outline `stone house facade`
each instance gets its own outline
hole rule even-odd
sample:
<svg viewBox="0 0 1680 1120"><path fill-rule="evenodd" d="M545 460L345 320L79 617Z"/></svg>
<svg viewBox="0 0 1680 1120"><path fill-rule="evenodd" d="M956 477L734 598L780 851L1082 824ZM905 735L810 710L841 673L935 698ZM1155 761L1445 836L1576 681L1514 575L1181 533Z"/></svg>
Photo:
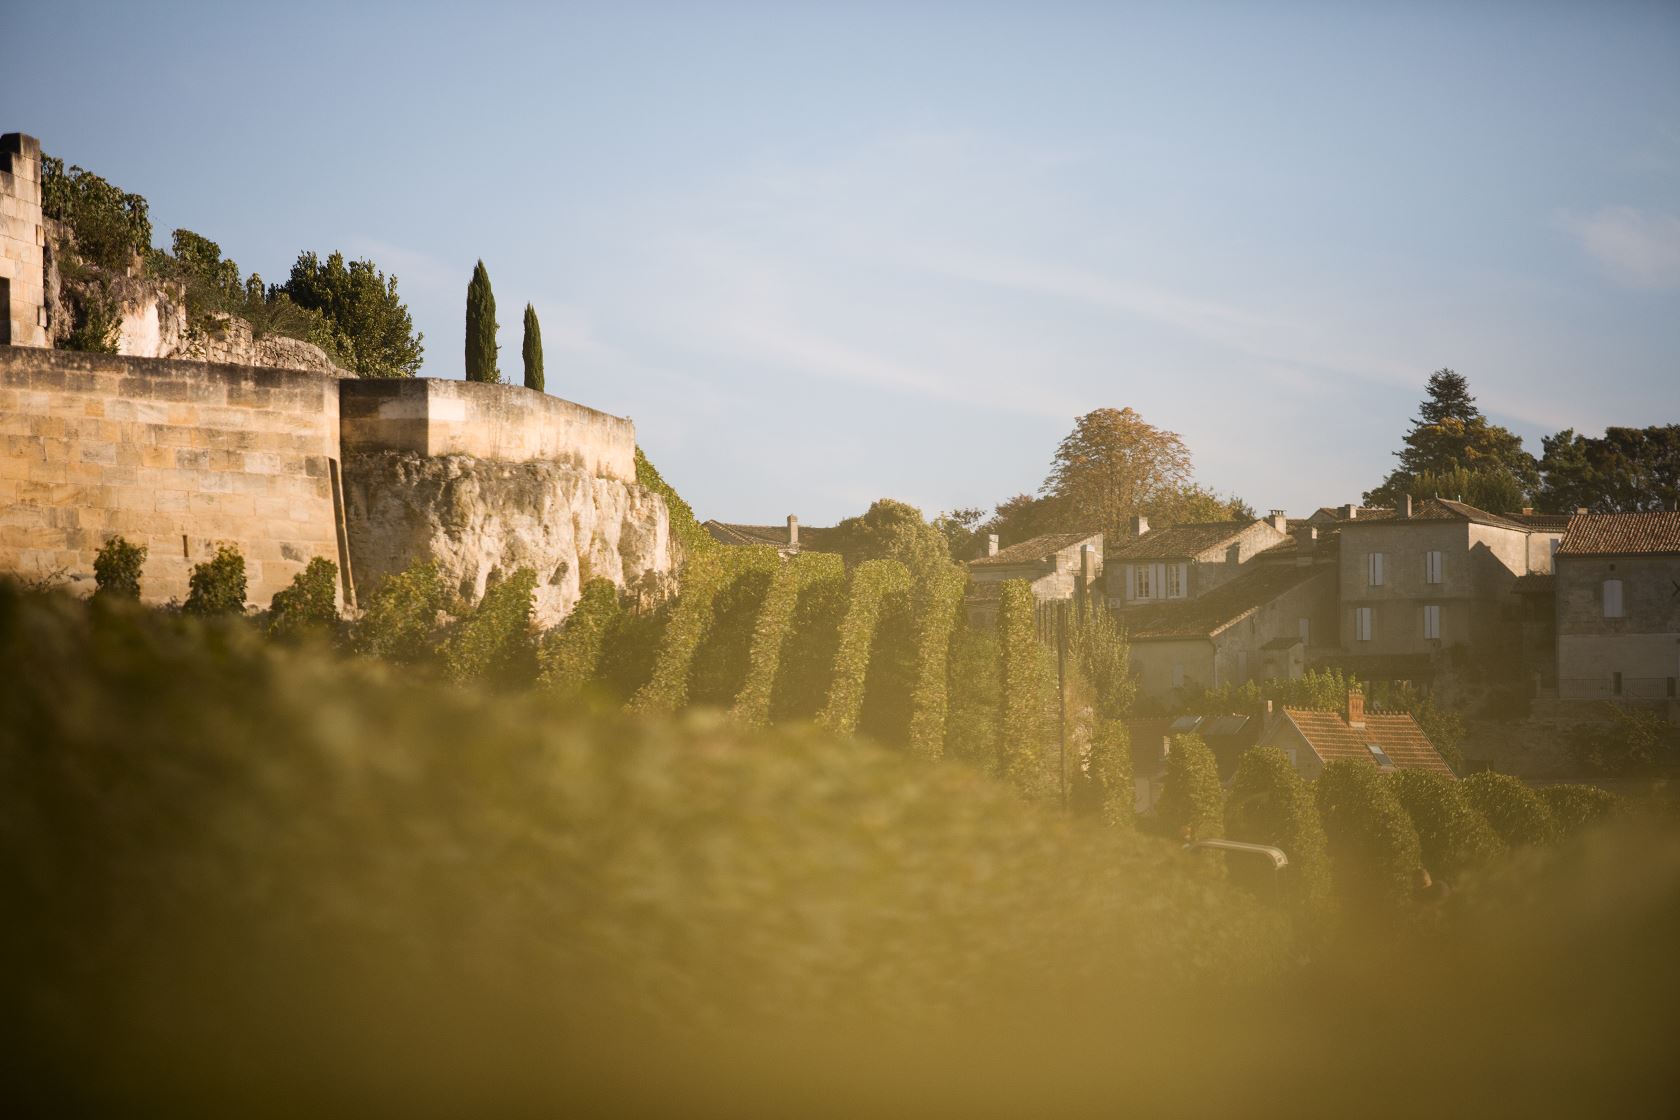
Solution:
<svg viewBox="0 0 1680 1120"><path fill-rule="evenodd" d="M964 604L971 626L980 627L995 625L999 594L1004 583L1011 580L1027 580L1038 604L1079 600L1088 595L1100 593L1104 568L1104 538L1102 533L1072 532L1040 536L1000 549L995 534L988 539L986 554L967 563L969 579Z"/></svg>
<svg viewBox="0 0 1680 1120"><path fill-rule="evenodd" d="M1266 519L1187 524L1151 531L1146 517L1133 518L1133 536L1109 556L1107 592L1111 608L1120 611L1170 600L1194 599L1237 577L1254 557L1289 540L1289 525L1282 511L1275 511Z"/></svg>
<svg viewBox="0 0 1680 1120"><path fill-rule="evenodd" d="M1570 520L1555 556L1557 683L1559 699L1675 704L1680 672L1680 512L1578 514Z"/></svg>

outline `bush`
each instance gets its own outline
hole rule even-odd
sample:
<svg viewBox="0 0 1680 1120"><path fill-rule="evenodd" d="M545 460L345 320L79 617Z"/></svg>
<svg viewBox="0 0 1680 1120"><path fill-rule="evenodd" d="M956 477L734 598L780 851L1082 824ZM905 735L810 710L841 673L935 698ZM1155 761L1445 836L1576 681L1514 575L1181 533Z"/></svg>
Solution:
<svg viewBox="0 0 1680 1120"><path fill-rule="evenodd" d="M944 754L947 717L949 708L948 673L953 636L961 614L966 575L962 569L948 564L934 569L917 594L915 678L911 698L910 750L919 757L935 760Z"/></svg>
<svg viewBox="0 0 1680 1120"><path fill-rule="evenodd" d="M1036 603L1030 587L1025 580L1008 580L1000 590L998 619L1001 671L998 741L998 774L1025 797L1040 797L1046 790L1041 756L1046 729L1044 652L1036 636Z"/></svg>
<svg viewBox="0 0 1680 1120"><path fill-rule="evenodd" d="M148 550L146 546L132 544L118 534L110 538L97 554L94 563L97 596L137 600L140 596L140 580Z"/></svg>
<svg viewBox="0 0 1680 1120"><path fill-rule="evenodd" d="M1512 848L1553 843L1558 837L1558 827L1544 801L1532 790L1515 777L1489 771L1473 775L1463 780L1462 785L1472 805L1482 814L1498 836Z"/></svg>
<svg viewBox="0 0 1680 1120"><path fill-rule="evenodd" d="M435 560L415 561L405 570L385 578L365 603L363 614L354 631L354 648L393 664L416 665L431 661L435 654L439 612L445 607L446 595Z"/></svg>
<svg viewBox="0 0 1680 1120"><path fill-rule="evenodd" d="M189 579L189 594L183 608L187 613L202 616L224 614L242 614L246 608L247 583L244 558L233 546L224 545L219 547L214 558L194 566Z"/></svg>
<svg viewBox="0 0 1680 1120"><path fill-rule="evenodd" d="M338 572L336 564L323 558L311 558L304 571L297 574L290 585L273 596L269 612L268 627L270 634L276 637L293 640L309 634L324 635L332 633L339 620L338 593Z"/></svg>
<svg viewBox="0 0 1680 1120"><path fill-rule="evenodd" d="M852 573L848 603L839 628L839 634L826 701L817 718L820 724L844 735L855 733L863 707L868 674L877 632L884 614L889 614L899 605L906 610L911 576L902 563L888 558L864 561Z"/></svg>
<svg viewBox="0 0 1680 1120"><path fill-rule="evenodd" d="M944 755L985 772L995 771L1000 758L1001 700L1002 691L1001 644L996 630L976 630L960 618L953 635L947 674L949 699Z"/></svg>
<svg viewBox="0 0 1680 1120"><path fill-rule="evenodd" d="M538 647L539 681L554 694L574 696L587 690L599 675L608 637L622 610L618 588L610 579L596 578L583 583L579 599L561 625L545 634Z"/></svg>
<svg viewBox="0 0 1680 1120"><path fill-rule="evenodd" d="M924 519L920 510L903 502L884 498L873 503L863 515L842 520L831 535L832 547L843 555L848 566L855 567L869 560L891 559L902 563L918 582L928 579L936 570L949 566L950 558L946 537Z"/></svg>
<svg viewBox="0 0 1680 1120"><path fill-rule="evenodd" d="M679 710L688 702L689 679L695 663L695 655L711 624L715 599L731 575L730 558L720 553L708 553L691 559L685 567L682 591L671 609L653 665L651 677L636 693L630 705L634 711L669 714Z"/></svg>
<svg viewBox="0 0 1680 1120"><path fill-rule="evenodd" d="M1136 788L1133 774L1129 734L1123 720L1098 718L1093 722L1091 746L1086 775L1099 818L1107 826L1126 829L1134 828L1136 821Z"/></svg>
<svg viewBox="0 0 1680 1120"><path fill-rule="evenodd" d="M815 719L822 710L830 688L840 637L840 628L849 604L848 583L842 567L826 566L822 571L813 573L811 582L800 588L772 688L770 712L772 723ZM825 565L837 564L838 558L833 556Z"/></svg>
<svg viewBox="0 0 1680 1120"><path fill-rule="evenodd" d="M1571 739L1570 750L1575 766L1587 776L1611 778L1650 776L1672 774L1680 764L1680 736L1658 713L1605 704L1605 721L1578 728Z"/></svg>
<svg viewBox="0 0 1680 1120"><path fill-rule="evenodd" d="M349 370L364 378L405 378L417 375L423 356L423 334L414 332L410 313L398 296L396 276L385 277L370 260L346 261L341 253L333 252L324 263L312 251L300 254L285 285L271 293L276 297L284 294L295 307L320 314L331 339L331 348L346 361Z"/></svg>
<svg viewBox="0 0 1680 1120"><path fill-rule="evenodd" d="M477 606L451 629L440 649L448 676L458 682L478 682L501 687L514 687L531 683L535 676L535 647L530 628L537 574L529 567L520 567L510 576L491 582Z"/></svg>
<svg viewBox="0 0 1680 1120"><path fill-rule="evenodd" d="M1291 906L1304 913L1320 913L1328 907L1330 896L1330 870L1327 842L1313 793L1282 750L1274 747L1256 747L1242 754L1224 810L1225 835L1234 840L1275 846L1283 850L1290 861L1283 874L1284 893ZM1231 865L1239 882L1253 873L1250 885L1264 891L1269 885L1259 883L1252 859Z"/></svg>
<svg viewBox="0 0 1680 1120"><path fill-rule="evenodd" d="M843 564L838 556L820 553L801 553L794 556L777 568L765 593L755 620L748 656L747 672L736 697L732 713L737 720L749 727L762 726L770 721L777 678L783 668L784 650L790 647L801 595L821 580L843 580Z"/></svg>
<svg viewBox="0 0 1680 1120"><path fill-rule="evenodd" d="M74 232L77 253L84 259L110 271L126 271L136 254L145 255L150 248L152 232L147 201L142 196L124 191L95 174L73 165L66 173L62 159L42 155L42 215L64 223Z"/></svg>
<svg viewBox="0 0 1680 1120"><path fill-rule="evenodd" d="M1417 770L1397 770L1385 776L1412 822L1418 834L1422 864L1435 876L1454 883L1467 871L1483 866L1501 854L1506 846L1488 821L1473 805L1462 783L1439 773Z"/></svg>
<svg viewBox="0 0 1680 1120"><path fill-rule="evenodd" d="M730 552L730 573L714 598L705 634L695 649L689 675L686 704L726 708L732 707L747 677L756 627L773 577L784 565L771 546L757 546Z"/></svg>
<svg viewBox="0 0 1680 1120"><path fill-rule="evenodd" d="M73 327L62 343L62 349L90 353L117 353L121 320L119 304L110 294L109 284L101 278L75 289L66 288L67 301L72 307Z"/></svg>
<svg viewBox="0 0 1680 1120"><path fill-rule="evenodd" d="M1385 915L1401 908L1412 898L1415 874L1421 865L1421 849L1417 833L1401 802L1376 768L1364 761L1340 760L1329 763L1316 783L1315 796L1327 841L1335 886L1342 901L1357 910Z"/></svg>
<svg viewBox="0 0 1680 1120"><path fill-rule="evenodd" d="M1221 836L1224 816L1224 797L1214 756L1201 737L1193 733L1173 736L1166 761L1164 788L1155 810L1157 829L1170 838L1179 838L1188 827L1192 839L1205 839Z"/></svg>
<svg viewBox="0 0 1680 1120"><path fill-rule="evenodd" d="M1595 786L1570 784L1547 786L1539 791L1539 795L1549 811L1561 838L1572 838L1587 829L1604 823L1622 811L1622 800L1614 794Z"/></svg>

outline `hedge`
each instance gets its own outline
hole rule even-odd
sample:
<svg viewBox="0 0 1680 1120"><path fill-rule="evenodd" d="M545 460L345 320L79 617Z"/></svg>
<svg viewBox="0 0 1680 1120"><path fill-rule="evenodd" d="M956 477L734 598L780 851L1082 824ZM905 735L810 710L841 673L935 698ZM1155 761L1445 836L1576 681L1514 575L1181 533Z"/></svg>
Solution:
<svg viewBox="0 0 1680 1120"><path fill-rule="evenodd" d="M529 684L535 674L535 648L531 633L531 620L536 582L535 570L522 566L505 578L490 583L477 606L451 629L440 648L448 677L460 683L475 682L504 687Z"/></svg>
<svg viewBox="0 0 1680 1120"><path fill-rule="evenodd" d="M1548 786L1539 791L1539 795L1550 811L1561 837L1571 837L1583 830L1608 820L1621 810L1621 799L1614 794L1595 786L1572 784Z"/></svg>
<svg viewBox="0 0 1680 1120"><path fill-rule="evenodd" d="M776 570L764 595L753 630L746 674L732 710L735 719L747 727L762 727L770 721L775 686L791 636L801 595L821 581L844 581L844 565L839 555L824 553L801 553L794 556Z"/></svg>
<svg viewBox="0 0 1680 1120"><path fill-rule="evenodd" d="M1550 844L1558 838L1559 830L1550 810L1541 797L1515 777L1486 770L1463 780L1462 785L1472 804L1479 810L1502 840L1511 847Z"/></svg>
<svg viewBox="0 0 1680 1120"><path fill-rule="evenodd" d="M1419 837L1422 863L1434 875L1454 882L1465 871L1484 865L1503 852L1505 845L1486 818L1472 803L1462 783L1439 773L1417 770L1398 770L1385 777L1411 819Z"/></svg>
<svg viewBox="0 0 1680 1120"><path fill-rule="evenodd" d="M771 692L770 721L776 723L816 719L826 703L840 638L840 630L849 606L849 584L843 569L837 572L829 569L813 575L811 582L799 590Z"/></svg>
<svg viewBox="0 0 1680 1120"><path fill-rule="evenodd" d="M1001 586L997 622L1000 647L1001 689L999 708L998 773L1022 795L1032 797L1043 793L1044 778L1041 753L1046 721L1043 692L1043 651L1037 638L1035 622L1036 603L1028 582L1010 579Z"/></svg>
<svg viewBox="0 0 1680 1120"><path fill-rule="evenodd" d="M997 632L993 628L975 629L960 617L952 638L947 673L949 705L946 724L944 757L961 761L985 771L994 770L1000 757L1001 646Z"/></svg>
<svg viewBox="0 0 1680 1120"><path fill-rule="evenodd" d="M1177 838L1187 826L1194 840L1217 837L1224 827L1224 799L1215 757L1199 735L1192 733L1173 736L1166 761L1164 788L1156 809L1157 825L1170 837Z"/></svg>
<svg viewBox="0 0 1680 1120"><path fill-rule="evenodd" d="M1093 724L1089 759L1088 776L1095 798L1098 815L1106 826L1130 829L1136 824L1136 791L1133 773L1129 735L1124 721L1097 717Z"/></svg>
<svg viewBox="0 0 1680 1120"><path fill-rule="evenodd" d="M844 735L856 732L865 696L865 686L877 631L884 611L890 607L890 599L908 596L911 576L904 565L896 560L878 559L863 562L855 568L851 580L849 602L839 628L839 636L826 703L818 717L818 723Z"/></svg>
<svg viewBox="0 0 1680 1120"><path fill-rule="evenodd" d="M943 756L949 699L948 692L948 670L954 630L958 620L967 579L963 569L947 564L935 569L921 590L916 623L916 679L912 692L909 743L912 754L931 760Z"/></svg>
<svg viewBox="0 0 1680 1120"><path fill-rule="evenodd" d="M672 713L688 703L690 680L698 653L712 625L716 600L725 587L745 572L766 571L778 561L775 549L766 545L747 548L716 549L689 556L683 572L683 586L664 631L650 680L639 689L629 704L630 710L647 713Z"/></svg>
<svg viewBox="0 0 1680 1120"><path fill-rule="evenodd" d="M267 620L268 631L273 637L293 640L309 635L330 636L339 621L337 564L320 557L311 558L304 571L295 575L291 583L272 597Z"/></svg>
<svg viewBox="0 0 1680 1120"><path fill-rule="evenodd" d="M1275 846L1284 851L1290 863L1282 876L1289 905L1305 913L1325 910L1330 898L1330 868L1326 836L1312 792L1283 751L1274 747L1256 747L1245 752L1240 760L1224 810L1225 835L1234 840ZM1255 860L1230 866L1252 870ZM1246 871L1236 873L1239 881Z"/></svg>
<svg viewBox="0 0 1680 1120"><path fill-rule="evenodd" d="M749 670L751 649L766 594L776 572L785 565L772 546L756 546L731 550L727 564L729 572L713 599L711 616L705 633L696 649L690 670L687 703L691 706L704 706L727 709L735 702Z"/></svg>
<svg viewBox="0 0 1680 1120"><path fill-rule="evenodd" d="M1365 761L1339 760L1329 763L1316 783L1315 797L1327 839L1335 886L1343 901L1372 912L1385 913L1398 909L1411 898L1416 871L1421 865L1421 849L1416 830L1398 798L1377 769Z"/></svg>
<svg viewBox="0 0 1680 1120"><path fill-rule="evenodd" d="M584 691L599 675L608 636L622 610L618 587L608 578L595 578L584 583L579 599L561 625L548 631L538 649L539 681L554 693L571 696Z"/></svg>

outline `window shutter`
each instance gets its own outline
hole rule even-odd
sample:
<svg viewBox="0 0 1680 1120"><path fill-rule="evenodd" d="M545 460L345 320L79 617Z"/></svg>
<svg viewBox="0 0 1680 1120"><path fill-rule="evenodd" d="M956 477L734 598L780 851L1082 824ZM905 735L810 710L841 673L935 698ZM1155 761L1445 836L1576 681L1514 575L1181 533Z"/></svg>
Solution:
<svg viewBox="0 0 1680 1120"><path fill-rule="evenodd" d="M1607 618L1617 618L1622 616L1622 581L1617 579L1603 581L1603 615Z"/></svg>
<svg viewBox="0 0 1680 1120"><path fill-rule="evenodd" d="M1125 565L1125 595L1127 602L1136 599L1135 576L1135 571L1133 565Z"/></svg>
<svg viewBox="0 0 1680 1120"><path fill-rule="evenodd" d="M1188 597L1188 566L1187 562L1180 562L1177 566L1178 570L1179 590L1179 597Z"/></svg>
<svg viewBox="0 0 1680 1120"><path fill-rule="evenodd" d="M1166 582L1165 573L1166 565L1163 563L1154 565L1151 582L1157 597L1166 598Z"/></svg>

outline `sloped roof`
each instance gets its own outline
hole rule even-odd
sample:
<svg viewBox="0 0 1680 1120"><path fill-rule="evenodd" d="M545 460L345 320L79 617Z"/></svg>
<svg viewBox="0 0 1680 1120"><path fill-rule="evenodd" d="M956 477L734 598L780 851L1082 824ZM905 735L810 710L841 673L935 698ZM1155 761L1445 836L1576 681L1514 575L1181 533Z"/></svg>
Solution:
<svg viewBox="0 0 1680 1120"><path fill-rule="evenodd" d="M1555 593L1556 583L1555 573L1529 573L1517 577L1513 584L1513 592L1520 594L1550 594Z"/></svg>
<svg viewBox="0 0 1680 1120"><path fill-rule="evenodd" d="M1532 531L1543 532L1563 532L1573 514L1525 513L1517 513L1507 513L1500 515L1505 519L1527 527Z"/></svg>
<svg viewBox="0 0 1680 1120"><path fill-rule="evenodd" d="M1210 637L1272 600L1324 572L1324 568L1306 565L1260 565L1198 597L1156 603L1128 609L1121 613L1118 620L1132 640Z"/></svg>
<svg viewBox="0 0 1680 1120"><path fill-rule="evenodd" d="M1455 520L1525 532L1529 532L1529 526L1458 501L1439 498L1429 498L1415 504L1410 518L1398 516L1394 511L1362 511L1359 517L1353 520L1336 522L1339 528L1345 530L1371 524L1391 525L1411 521L1432 521Z"/></svg>
<svg viewBox="0 0 1680 1120"><path fill-rule="evenodd" d="M1453 777L1453 772L1409 714L1366 711L1363 729L1350 726L1341 712L1284 707L1284 714L1323 763L1345 759L1362 760L1373 766L1379 765L1365 744L1376 743L1398 769L1428 770Z"/></svg>
<svg viewBox="0 0 1680 1120"><path fill-rule="evenodd" d="M1346 520L1367 521L1393 519L1396 515L1396 511L1388 507L1364 507L1354 506L1355 517ZM1328 523L1339 524L1344 521L1341 515L1341 507L1320 507L1306 520L1316 524Z"/></svg>
<svg viewBox="0 0 1680 1120"><path fill-rule="evenodd" d="M1571 517L1557 551L1558 555L1608 555L1680 552L1680 512L1658 511L1608 514L1576 514Z"/></svg>
<svg viewBox="0 0 1680 1120"><path fill-rule="evenodd" d="M1089 541L1101 548L1101 534L1088 532L1070 532L1044 535L1026 540L1002 549L995 555L985 556L969 561L970 566L993 566L1028 565L1045 562L1063 549Z"/></svg>
<svg viewBox="0 0 1680 1120"><path fill-rule="evenodd" d="M715 520L707 520L702 526L714 539L726 545L736 546L769 545L779 548L789 548L787 525L752 525L720 522ZM799 530L800 549L819 550L830 535L834 532L834 528L800 525Z"/></svg>
<svg viewBox="0 0 1680 1120"><path fill-rule="evenodd" d="M1151 531L1129 541L1109 554L1109 560L1147 560L1189 558L1209 549L1225 544L1256 522L1252 520L1203 523L1189 523Z"/></svg>

